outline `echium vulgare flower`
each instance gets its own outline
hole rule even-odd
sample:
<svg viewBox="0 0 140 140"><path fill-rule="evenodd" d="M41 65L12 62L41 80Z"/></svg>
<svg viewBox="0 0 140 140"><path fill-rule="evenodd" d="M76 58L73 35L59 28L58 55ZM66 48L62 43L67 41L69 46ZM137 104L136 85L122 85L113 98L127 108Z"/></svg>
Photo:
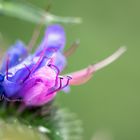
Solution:
<svg viewBox="0 0 140 140"><path fill-rule="evenodd" d="M12 101L19 101L23 102L27 106L41 106L53 100L57 93L61 90L66 91L69 86L74 85L80 85L86 82L92 77L93 73L114 61L126 50L123 46L113 54L104 60L96 64L87 67L81 70L67 74L61 76L61 73L64 69L67 63L66 56L64 52L64 48L66 43L66 39L64 30L62 26L58 25L51 25L46 28L45 34L42 41L39 46L34 53L30 54L27 47L20 41L18 41L12 46L8 49L3 59L0 72L1 72L0 77L0 90L1 96L3 96L5 100Z"/></svg>

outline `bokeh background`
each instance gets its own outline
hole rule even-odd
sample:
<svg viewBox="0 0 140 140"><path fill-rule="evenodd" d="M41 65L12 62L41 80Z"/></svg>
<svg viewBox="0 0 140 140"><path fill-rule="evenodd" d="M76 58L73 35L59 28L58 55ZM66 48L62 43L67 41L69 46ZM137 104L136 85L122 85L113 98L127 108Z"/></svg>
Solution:
<svg viewBox="0 0 140 140"><path fill-rule="evenodd" d="M67 94L60 93L57 97L56 101L61 107L66 108L76 113L83 122L84 128L84 140L91 140L91 136L95 140L94 136L98 134L104 133L111 136L106 140L140 140L140 73L140 66L139 62L140 58L140 1L138 0L87 0L29 0L27 1L39 7L44 8L50 6L50 12L62 16L79 16L83 18L83 23L78 25L64 25L67 35L67 49L71 43L77 39L80 39L80 45L78 49L68 60L68 66L65 72L70 72L84 67L92 63L95 63L109 55L122 45L126 45L128 49L126 53L121 58L111 65L96 73L92 79L87 84L80 86L71 88L71 93ZM33 31L36 25L28 22L22 21L18 19L9 17L0 16L0 51L4 50L4 46L12 44L15 40L20 39L27 43L29 42Z"/></svg>

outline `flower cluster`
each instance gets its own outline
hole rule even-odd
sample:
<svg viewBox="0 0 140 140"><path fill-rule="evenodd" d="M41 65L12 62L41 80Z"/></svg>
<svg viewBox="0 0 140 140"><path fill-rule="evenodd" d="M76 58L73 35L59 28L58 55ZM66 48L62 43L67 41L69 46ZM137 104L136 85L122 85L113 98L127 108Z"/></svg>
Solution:
<svg viewBox="0 0 140 140"><path fill-rule="evenodd" d="M64 55L64 49L66 41L65 33L63 28L59 25L51 25L47 27L47 28L43 39L39 46L33 54L29 53L28 49L21 41L17 41L14 45L10 47L4 56L0 71L0 94L6 99L12 101L21 100L25 105L30 106L40 106L45 104L53 100L56 95L58 91L65 89L70 85L79 85L84 83L88 81L92 77L93 73L98 70L112 62L120 56L125 50L125 48L121 48L116 52L112 55L106 59L94 65L92 65L86 68L76 72L64 75L60 75L64 69L66 65L66 55Z"/></svg>

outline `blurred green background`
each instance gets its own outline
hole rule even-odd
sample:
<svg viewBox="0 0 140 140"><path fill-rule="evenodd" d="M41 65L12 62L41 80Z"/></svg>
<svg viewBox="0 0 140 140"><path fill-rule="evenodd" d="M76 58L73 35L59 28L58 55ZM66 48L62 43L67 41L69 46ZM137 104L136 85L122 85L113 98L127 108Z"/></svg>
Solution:
<svg viewBox="0 0 140 140"><path fill-rule="evenodd" d="M112 138L112 140L140 140L140 84L140 73L139 75L140 67L139 61L140 57L140 1L138 0L88 0L27 0L30 2L39 7L45 8L51 5L50 12L62 16L79 16L83 18L83 23L78 25L64 25L67 35L67 49L73 41L80 38L80 46L76 52L68 60L68 66L65 72L69 72L80 69L92 63L95 63L109 55L122 45L126 45L128 49L126 53L117 61L106 68L96 73L92 79L87 84L80 86L71 88L71 94L66 94L60 93L57 97L57 101L61 107L68 108L72 111L78 114L79 118L83 121L84 129L84 140L91 140L91 137L101 132L107 132ZM0 35L1 45L4 41L7 46L14 42L16 39L20 39L28 43L30 39L35 26L35 24L19 20L15 18L0 16ZM2 44L0 48L3 48Z"/></svg>

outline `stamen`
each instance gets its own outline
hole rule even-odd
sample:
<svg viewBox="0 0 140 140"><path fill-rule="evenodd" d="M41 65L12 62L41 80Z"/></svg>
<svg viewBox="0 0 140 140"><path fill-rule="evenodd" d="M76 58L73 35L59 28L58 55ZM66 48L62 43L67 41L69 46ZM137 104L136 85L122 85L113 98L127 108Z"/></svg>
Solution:
<svg viewBox="0 0 140 140"><path fill-rule="evenodd" d="M55 68L55 69L57 73L56 73L55 86L54 84L55 88L58 84L58 77L60 73L60 71L57 66L56 66L52 64L47 65L54 68Z"/></svg>
<svg viewBox="0 0 140 140"><path fill-rule="evenodd" d="M30 77L31 71L27 66L28 65L24 64L26 69L29 71L28 75L24 78L22 82L24 83L26 80L27 78L28 80L29 75Z"/></svg>
<svg viewBox="0 0 140 140"><path fill-rule="evenodd" d="M79 45L79 40L78 40L74 42L69 49L64 52L64 56L67 57L68 57L74 53Z"/></svg>
<svg viewBox="0 0 140 140"><path fill-rule="evenodd" d="M43 59L46 49L45 47L41 54L37 62L33 67L31 70L31 72L32 74L34 70L39 66Z"/></svg>
<svg viewBox="0 0 140 140"><path fill-rule="evenodd" d="M29 72L31 72L31 71L27 66L25 63L24 65Z"/></svg>
<svg viewBox="0 0 140 140"><path fill-rule="evenodd" d="M42 56L45 54L46 48L43 49L45 50L43 50L39 59L32 69L31 70L24 64L26 68L29 72L29 73L24 79L22 82L26 82L24 81L29 77L31 73L33 73L34 70L37 69L37 68L43 60L47 58L50 59L52 59L46 56ZM58 72L57 71L57 75L59 75L60 71L59 73L58 67L57 69L55 66L52 66L56 68ZM56 82L58 80L57 78ZM56 49L51 49L54 50ZM58 77L59 76L57 76L57 77Z"/></svg>
<svg viewBox="0 0 140 140"><path fill-rule="evenodd" d="M49 95L62 89L62 81L63 77L59 77L60 81L60 84L58 88L54 90L52 90L49 94L48 92L47 97Z"/></svg>
<svg viewBox="0 0 140 140"><path fill-rule="evenodd" d="M62 89L68 86L69 85L69 81L73 78L69 76L66 77L68 78L66 84L60 89Z"/></svg>
<svg viewBox="0 0 140 140"><path fill-rule="evenodd" d="M44 48L41 53L40 56L40 57L37 62L34 66L31 71L32 74L34 70L37 69L37 68L43 60L43 59L48 57L44 56L46 51L52 50L52 51L56 52L56 49L52 48L46 49L48 48Z"/></svg>

